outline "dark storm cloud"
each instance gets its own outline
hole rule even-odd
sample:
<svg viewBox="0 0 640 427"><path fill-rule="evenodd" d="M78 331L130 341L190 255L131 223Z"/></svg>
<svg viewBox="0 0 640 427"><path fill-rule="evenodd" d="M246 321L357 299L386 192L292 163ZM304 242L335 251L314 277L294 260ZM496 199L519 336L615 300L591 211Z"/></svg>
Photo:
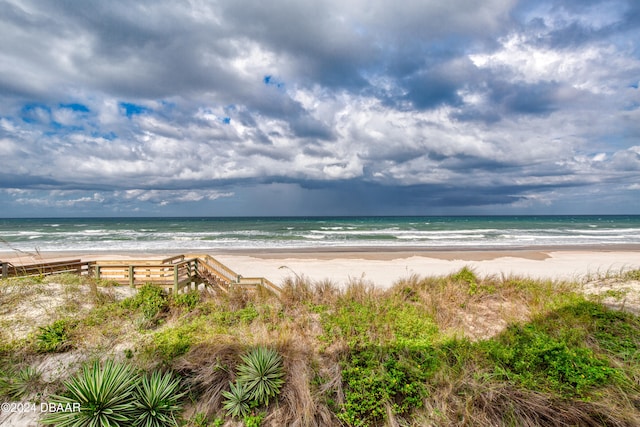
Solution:
<svg viewBox="0 0 640 427"><path fill-rule="evenodd" d="M491 89L491 97L494 104L502 107L507 113L528 114L547 114L559 108L556 94L559 88L559 84L555 82L540 82L533 84L522 84L495 83Z"/></svg>
<svg viewBox="0 0 640 427"><path fill-rule="evenodd" d="M24 175L8 174L0 172L0 188L31 188L35 189L58 188L62 183L55 180L35 175Z"/></svg>

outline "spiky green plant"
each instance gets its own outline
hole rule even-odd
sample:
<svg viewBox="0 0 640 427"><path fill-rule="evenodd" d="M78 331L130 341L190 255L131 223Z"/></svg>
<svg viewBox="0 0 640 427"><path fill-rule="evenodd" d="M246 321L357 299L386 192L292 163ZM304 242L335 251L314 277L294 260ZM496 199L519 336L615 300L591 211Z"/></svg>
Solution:
<svg viewBox="0 0 640 427"><path fill-rule="evenodd" d="M136 408L133 402L133 394L138 380L138 376L129 365L114 362L108 359L101 368L99 361L85 365L80 373L65 383L66 391L66 396L52 396L51 401L57 404L67 405L80 404L80 410L75 412L59 412L51 413L44 417L41 422L59 427L99 427L131 425L131 421L136 414Z"/></svg>
<svg viewBox="0 0 640 427"><path fill-rule="evenodd" d="M249 395L246 386L240 382L232 383L230 382L230 391L222 391L222 394L226 399L223 404L224 409L227 411L227 415L238 418L241 418L245 416L249 413Z"/></svg>
<svg viewBox="0 0 640 427"><path fill-rule="evenodd" d="M7 374L0 375L0 395L5 395L13 399L20 399L24 398L37 389L38 385L40 384L41 374L37 369L30 366L26 366L18 371L14 371Z"/></svg>
<svg viewBox="0 0 640 427"><path fill-rule="evenodd" d="M152 374L144 375L136 388L136 399L134 403L137 410L138 414L134 422L134 426L151 427L178 426L175 415L183 409L180 403L180 399L184 396L185 392L180 392L181 386L179 378L175 378L170 372L164 373L155 370Z"/></svg>
<svg viewBox="0 0 640 427"><path fill-rule="evenodd" d="M241 357L244 363L237 367L238 377L238 382L244 385L251 400L260 404L269 405L269 399L278 395L284 382L284 369L282 359L279 353L272 348L262 347L258 347Z"/></svg>

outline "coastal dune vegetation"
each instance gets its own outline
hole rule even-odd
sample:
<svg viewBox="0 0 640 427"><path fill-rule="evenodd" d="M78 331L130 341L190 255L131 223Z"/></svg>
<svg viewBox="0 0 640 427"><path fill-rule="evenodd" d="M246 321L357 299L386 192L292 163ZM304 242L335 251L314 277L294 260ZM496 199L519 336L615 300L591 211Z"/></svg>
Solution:
<svg viewBox="0 0 640 427"><path fill-rule="evenodd" d="M0 401L27 402L60 405L80 403L80 411L53 411L39 415L42 425L239 426L628 426L640 426L640 317L624 286L610 286L640 281L640 269L591 279L590 284L534 280L526 277L480 277L468 267L443 277L406 277L387 290L360 279L343 285L296 276L283 281L281 296L259 289L253 293L232 289L227 295L203 290L170 295L148 284L136 290L74 275L5 279L0 282Z"/></svg>

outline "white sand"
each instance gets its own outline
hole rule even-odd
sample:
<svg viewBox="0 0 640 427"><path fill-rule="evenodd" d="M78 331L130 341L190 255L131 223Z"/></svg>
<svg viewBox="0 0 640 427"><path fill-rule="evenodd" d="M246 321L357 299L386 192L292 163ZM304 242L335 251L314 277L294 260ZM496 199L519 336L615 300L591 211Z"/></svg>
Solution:
<svg viewBox="0 0 640 427"><path fill-rule="evenodd" d="M640 252L635 251L613 252L589 251L556 251L552 252L507 255L500 253L489 259L478 259L482 253L439 254L439 258L429 254L422 253L418 255L396 255L387 253L377 257L366 254L359 258L357 254L351 254L347 257L342 254L323 254L321 258L311 255L299 255L292 257L278 257L243 255L214 255L217 259L245 277L263 276L277 284L287 277L297 275L304 276L312 280L330 280L339 285L343 285L353 279L364 279L378 286L388 287L398 280L415 274L422 277L447 275L467 266L471 268L480 276L495 275L515 275L541 279L564 280L582 280L611 273L615 274L625 270L640 268Z"/></svg>

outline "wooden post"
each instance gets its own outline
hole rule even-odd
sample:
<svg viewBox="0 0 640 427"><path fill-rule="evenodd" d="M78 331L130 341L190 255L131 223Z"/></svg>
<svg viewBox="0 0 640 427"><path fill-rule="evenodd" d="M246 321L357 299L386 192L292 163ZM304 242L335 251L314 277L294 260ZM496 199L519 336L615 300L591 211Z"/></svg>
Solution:
<svg viewBox="0 0 640 427"><path fill-rule="evenodd" d="M95 271L96 279L100 279L101 275L101 267L100 265L96 265L95 267Z"/></svg>
<svg viewBox="0 0 640 427"><path fill-rule="evenodd" d="M179 287L179 282L178 265L174 265L174 294L177 294L179 290L178 285Z"/></svg>
<svg viewBox="0 0 640 427"><path fill-rule="evenodd" d="M131 265L129 267L129 283L131 287L135 287L134 278L134 267L135 266Z"/></svg>
<svg viewBox="0 0 640 427"><path fill-rule="evenodd" d="M4 278L8 277L8 263L2 262L2 278Z"/></svg>

